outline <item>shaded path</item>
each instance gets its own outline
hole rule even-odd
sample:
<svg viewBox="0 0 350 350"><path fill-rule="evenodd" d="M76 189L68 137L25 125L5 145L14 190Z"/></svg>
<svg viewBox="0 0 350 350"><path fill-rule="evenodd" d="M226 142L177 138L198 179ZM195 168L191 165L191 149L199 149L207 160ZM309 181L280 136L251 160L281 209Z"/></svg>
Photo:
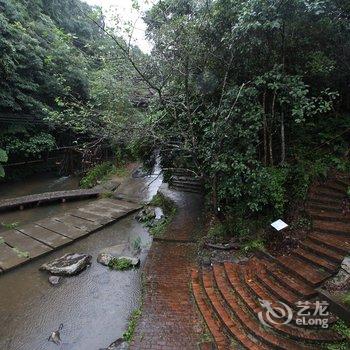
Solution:
<svg viewBox="0 0 350 350"><path fill-rule="evenodd" d="M131 349L139 350L154 349L198 349L197 345L200 341L200 335L202 331L201 322L198 316L194 302L192 298L189 284L191 271L195 264L196 245L192 243L196 232L200 228L203 199L201 195L181 192L171 192L167 190L163 192L175 201L179 209L176 216L160 240L154 240L144 268L145 278L145 291L142 315L137 327Z"/></svg>

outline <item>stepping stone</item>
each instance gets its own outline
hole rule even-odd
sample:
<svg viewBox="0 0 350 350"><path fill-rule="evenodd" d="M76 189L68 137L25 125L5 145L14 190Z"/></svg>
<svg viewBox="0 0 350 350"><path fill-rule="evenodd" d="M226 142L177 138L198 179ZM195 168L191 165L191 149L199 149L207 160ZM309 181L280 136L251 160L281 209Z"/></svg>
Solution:
<svg viewBox="0 0 350 350"><path fill-rule="evenodd" d="M80 209L78 209L70 212L70 215L86 220L94 222L101 225L105 225L113 221L114 220L110 217L108 217L96 214L97 213L92 213L84 211Z"/></svg>
<svg viewBox="0 0 350 350"><path fill-rule="evenodd" d="M18 249L23 252L28 252L30 259L46 253L52 250L52 248L32 238L27 236L20 232L15 230L12 230L1 233L1 235L7 244Z"/></svg>
<svg viewBox="0 0 350 350"><path fill-rule="evenodd" d="M65 236L71 239L76 239L87 234L87 230L83 230L81 229L65 223L57 221L51 218L48 218L37 222L37 226L38 225L49 230L54 231L54 232Z"/></svg>
<svg viewBox="0 0 350 350"><path fill-rule="evenodd" d="M10 269L23 263L30 260L30 258L23 257L19 257L14 251L14 250L4 243L0 244L0 266L1 270L5 271Z"/></svg>
<svg viewBox="0 0 350 350"><path fill-rule="evenodd" d="M98 228L102 226L102 225L83 219L72 216L68 214L61 216L52 218L55 220L66 225L67 227L72 226L76 228L80 229L84 231L93 231Z"/></svg>
<svg viewBox="0 0 350 350"><path fill-rule="evenodd" d="M34 224L30 225L27 225L17 229L21 232L47 245L53 248L56 248L66 244L72 241L72 239L42 227L35 224L33 225Z"/></svg>

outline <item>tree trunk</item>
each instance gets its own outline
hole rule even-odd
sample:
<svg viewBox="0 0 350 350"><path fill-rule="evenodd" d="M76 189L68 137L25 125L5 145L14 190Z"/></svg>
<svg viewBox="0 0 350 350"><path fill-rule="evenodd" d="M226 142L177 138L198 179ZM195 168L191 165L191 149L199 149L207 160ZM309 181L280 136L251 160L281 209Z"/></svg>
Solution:
<svg viewBox="0 0 350 350"><path fill-rule="evenodd" d="M285 131L284 118L284 114L282 111L281 118L281 164L284 164L285 160L286 151L285 150Z"/></svg>

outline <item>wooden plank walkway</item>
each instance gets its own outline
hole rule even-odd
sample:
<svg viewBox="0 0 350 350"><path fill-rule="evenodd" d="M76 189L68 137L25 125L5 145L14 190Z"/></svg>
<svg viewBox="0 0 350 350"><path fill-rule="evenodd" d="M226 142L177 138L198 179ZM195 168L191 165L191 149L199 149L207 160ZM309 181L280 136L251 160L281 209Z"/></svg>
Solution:
<svg viewBox="0 0 350 350"><path fill-rule="evenodd" d="M101 199L76 209L66 212L64 215L54 216L4 232L0 233L0 273L4 272L26 263L38 257L48 253L83 237L99 230L105 226L112 223L141 208L139 204L113 199Z"/></svg>
<svg viewBox="0 0 350 350"><path fill-rule="evenodd" d="M46 192L44 193L30 195L19 197L0 200L0 211L4 211L8 210L19 209L29 206L39 205L43 203L50 203L65 200L77 200L96 197L106 190L100 189L83 189L63 191Z"/></svg>

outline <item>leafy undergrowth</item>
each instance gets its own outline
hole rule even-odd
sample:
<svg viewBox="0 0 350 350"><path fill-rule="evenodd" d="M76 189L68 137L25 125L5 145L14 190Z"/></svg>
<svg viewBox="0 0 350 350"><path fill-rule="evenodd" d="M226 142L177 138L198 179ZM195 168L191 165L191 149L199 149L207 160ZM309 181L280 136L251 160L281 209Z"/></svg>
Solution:
<svg viewBox="0 0 350 350"><path fill-rule="evenodd" d="M141 308L138 308L133 311L129 319L129 322L126 330L123 334L123 339L128 342L130 343L132 341L137 323L142 313Z"/></svg>
<svg viewBox="0 0 350 350"><path fill-rule="evenodd" d="M114 270L121 271L123 271L132 268L133 266L132 261L131 263L130 259L124 258L114 258L109 262L108 267Z"/></svg>
<svg viewBox="0 0 350 350"><path fill-rule="evenodd" d="M158 220L152 220L152 224L149 227L149 233L155 237L160 237L165 231L168 226L173 219L177 212L177 208L174 202L169 198L160 192L158 192L153 198L149 204L150 206L159 207L163 210L164 216ZM147 222L146 225L147 227Z"/></svg>
<svg viewBox="0 0 350 350"><path fill-rule="evenodd" d="M333 325L332 329L339 334L345 338L346 339L338 343L332 344L327 346L327 350L349 350L350 348L350 328L344 321L340 320L339 320Z"/></svg>
<svg viewBox="0 0 350 350"><path fill-rule="evenodd" d="M106 181L111 175L115 175L118 177L123 177L127 176L128 172L127 168L124 165L117 167L111 162L106 162L99 164L94 167L87 172L85 176L81 179L80 183L80 187L85 189L94 187L100 182Z"/></svg>
<svg viewBox="0 0 350 350"><path fill-rule="evenodd" d="M80 187L83 188L88 189L86 188L91 188L98 184L99 181L101 181L113 173L115 173L116 169L114 165L110 162L106 162L99 164L94 167L87 172L85 176L81 179L80 183Z"/></svg>

